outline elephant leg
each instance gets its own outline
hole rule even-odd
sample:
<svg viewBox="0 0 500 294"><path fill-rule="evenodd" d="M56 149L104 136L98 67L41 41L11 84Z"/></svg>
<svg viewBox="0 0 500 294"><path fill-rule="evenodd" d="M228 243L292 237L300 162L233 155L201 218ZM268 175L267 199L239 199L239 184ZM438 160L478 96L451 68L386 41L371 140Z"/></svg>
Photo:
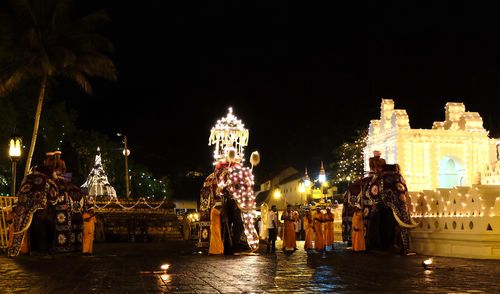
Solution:
<svg viewBox="0 0 500 294"><path fill-rule="evenodd" d="M410 245L409 238L409 230L406 228L402 228L401 226L400 231L401 240L402 248L402 253L404 254L408 254L406 253L410 252L410 248L409 243Z"/></svg>
<svg viewBox="0 0 500 294"><path fill-rule="evenodd" d="M380 214L381 219L380 228L380 240L381 248L385 250L391 248L394 244L394 234L396 223L395 219L392 212L392 209L385 207L381 207Z"/></svg>
<svg viewBox="0 0 500 294"><path fill-rule="evenodd" d="M235 249L241 249L246 243L246 238L244 238L244 230L243 223L241 216L241 212L236 203L233 199L231 203L232 206L231 211L232 209L231 216L232 228L233 246L235 246ZM243 238L245 239L243 241L242 238Z"/></svg>
<svg viewBox="0 0 500 294"><path fill-rule="evenodd" d="M410 252L409 227L400 225L399 227L400 231L401 245L402 246L401 250L403 254L406 254ZM404 205L399 205L397 209L398 211L397 215L401 221L405 224L411 224L411 221L410 216L406 209L405 209Z"/></svg>
<svg viewBox="0 0 500 294"><path fill-rule="evenodd" d="M379 206L378 204L377 209L372 209L372 210L369 217L367 229L367 238L366 242L367 244L367 248L372 249L380 249L381 245L381 211Z"/></svg>

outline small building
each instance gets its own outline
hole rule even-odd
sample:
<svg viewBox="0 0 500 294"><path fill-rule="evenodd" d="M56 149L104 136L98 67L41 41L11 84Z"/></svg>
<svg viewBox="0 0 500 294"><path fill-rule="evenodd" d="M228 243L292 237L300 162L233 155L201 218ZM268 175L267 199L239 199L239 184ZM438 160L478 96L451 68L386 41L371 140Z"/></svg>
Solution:
<svg viewBox="0 0 500 294"><path fill-rule="evenodd" d="M260 191L256 192L256 204L259 208L261 204L265 203L269 206L276 205L278 210L284 210L288 204L296 206L313 201L318 201L324 198L331 198L333 194L336 190L335 187L325 187L322 189L318 186L319 182L309 188L304 187L304 174L292 167L287 167L271 179L261 184L261 187Z"/></svg>

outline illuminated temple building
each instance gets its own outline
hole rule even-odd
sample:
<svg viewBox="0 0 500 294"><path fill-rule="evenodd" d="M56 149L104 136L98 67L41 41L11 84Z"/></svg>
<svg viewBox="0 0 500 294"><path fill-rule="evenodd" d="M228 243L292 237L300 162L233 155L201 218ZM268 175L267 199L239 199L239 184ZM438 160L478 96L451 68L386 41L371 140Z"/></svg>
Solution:
<svg viewBox="0 0 500 294"><path fill-rule="evenodd" d="M431 190L437 188L451 188L457 186L469 186L479 182L481 173L485 176L490 174L484 172L487 168L494 167L497 159L496 140L488 138L488 132L483 126L483 121L479 113L466 111L464 104L448 102L445 107L445 121L435 121L431 129L412 129L405 109L394 109L394 101L390 99L382 99L381 108L381 115L379 120L371 120L366 147L364 151L365 163L365 170L369 170L368 165L368 160L372 155L372 150L380 150L384 159L389 164L398 163L405 178L410 191Z"/></svg>

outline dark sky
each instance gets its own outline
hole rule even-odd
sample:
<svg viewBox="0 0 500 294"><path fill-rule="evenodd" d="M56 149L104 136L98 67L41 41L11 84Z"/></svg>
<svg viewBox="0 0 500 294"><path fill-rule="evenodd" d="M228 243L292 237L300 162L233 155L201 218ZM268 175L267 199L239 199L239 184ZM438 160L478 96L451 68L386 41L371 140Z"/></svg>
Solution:
<svg viewBox="0 0 500 294"><path fill-rule="evenodd" d="M353 135L356 128L367 127L370 119L378 118L381 97L396 99L396 107L407 109L412 127L430 128L434 120L443 120L445 101L465 102L468 111L479 111L492 135L500 136L500 119L497 114L500 94L500 30L496 10L466 5L416 1L377 2L367 5L357 1L332 1L353 3L328 6L309 4L292 5L289 1L179 1L150 0L138 1L94 1L85 1L83 10L106 9L113 21L100 31L112 40L116 48L113 58L119 70L119 81L115 83L95 81L94 96L70 100L80 113L78 123L81 128L98 130L110 134L120 131L128 135L133 156L160 175L196 168L206 169L211 167L212 148L207 145L210 128L230 105L250 130L250 145L247 151L259 150L262 158L261 176L284 165L293 164L299 167L317 168L320 159L328 159L333 147Z"/></svg>

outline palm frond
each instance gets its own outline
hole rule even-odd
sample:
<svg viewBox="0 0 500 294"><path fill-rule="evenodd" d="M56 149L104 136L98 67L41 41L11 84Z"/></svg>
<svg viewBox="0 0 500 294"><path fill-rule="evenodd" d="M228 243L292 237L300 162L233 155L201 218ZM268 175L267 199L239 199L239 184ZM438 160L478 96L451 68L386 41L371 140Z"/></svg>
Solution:
<svg viewBox="0 0 500 294"><path fill-rule="evenodd" d="M74 24L77 32L89 32L93 31L101 24L106 23L110 21L109 15L103 10L102 10L87 15L77 20L76 20Z"/></svg>
<svg viewBox="0 0 500 294"><path fill-rule="evenodd" d="M22 66L18 68L17 68L10 73L9 75L4 75L7 77L1 80L0 81L0 96L6 95L6 94L10 92L18 86L23 81L29 77L27 68Z"/></svg>
<svg viewBox="0 0 500 294"><path fill-rule="evenodd" d="M77 50L85 51L108 52L114 52L114 47L111 41L107 38L101 35L94 33L90 33L75 33L68 37L68 44L75 48Z"/></svg>
<svg viewBox="0 0 500 294"><path fill-rule="evenodd" d="M86 54L80 57L78 62L77 67L87 75L94 77L99 77L114 81L117 79L117 71L115 66L111 59L106 56L102 54L96 53L91 54Z"/></svg>
<svg viewBox="0 0 500 294"><path fill-rule="evenodd" d="M84 74L76 70L67 70L63 72L63 75L77 83L87 94L91 95L92 93L92 88L90 83Z"/></svg>

